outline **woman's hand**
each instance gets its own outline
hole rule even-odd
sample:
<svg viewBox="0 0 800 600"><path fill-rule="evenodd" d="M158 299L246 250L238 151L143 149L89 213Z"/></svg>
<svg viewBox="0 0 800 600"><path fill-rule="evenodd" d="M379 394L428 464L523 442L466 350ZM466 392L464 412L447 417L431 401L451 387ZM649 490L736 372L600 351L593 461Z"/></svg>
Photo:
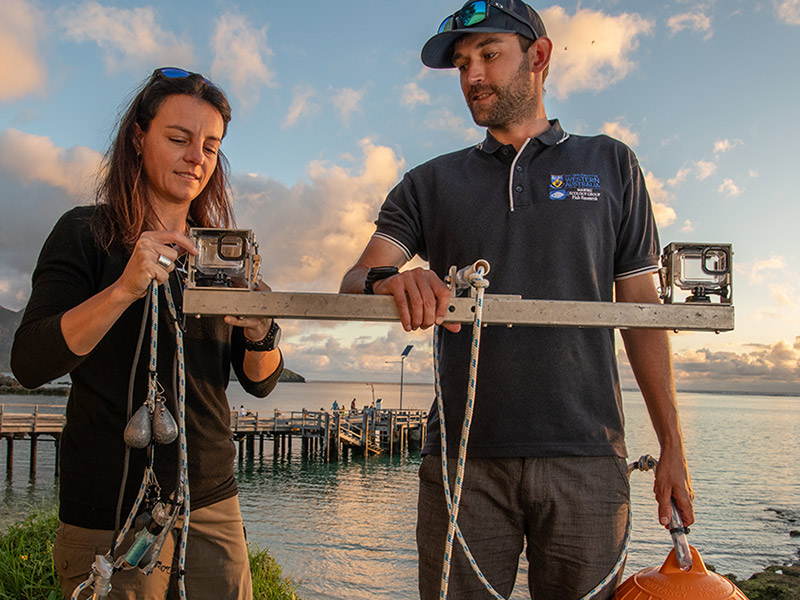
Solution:
<svg viewBox="0 0 800 600"><path fill-rule="evenodd" d="M122 275L115 284L123 294L130 296L132 302L146 294L150 284L154 279L159 285L166 282L170 273L175 269L174 262L185 251L196 256L197 250L189 238L183 234L176 231L148 231L142 233L135 245L131 256Z"/></svg>
<svg viewBox="0 0 800 600"><path fill-rule="evenodd" d="M258 382L267 379L280 366L281 358L281 351L276 348L270 351L245 351L243 366L244 374L252 381ZM244 336L252 342L258 342L264 339L269 332L273 319L269 317L245 316L236 317L229 315L224 317L225 322L236 327L242 327ZM254 288L255 291L268 292L272 289L264 281L259 281Z"/></svg>
<svg viewBox="0 0 800 600"><path fill-rule="evenodd" d="M249 340L253 342L257 342L263 340L267 335L272 323L272 317L241 316L237 317L228 315L224 317L225 322L236 327L242 327L244 336ZM253 291L269 292L271 289L267 284L262 281L258 281Z"/></svg>

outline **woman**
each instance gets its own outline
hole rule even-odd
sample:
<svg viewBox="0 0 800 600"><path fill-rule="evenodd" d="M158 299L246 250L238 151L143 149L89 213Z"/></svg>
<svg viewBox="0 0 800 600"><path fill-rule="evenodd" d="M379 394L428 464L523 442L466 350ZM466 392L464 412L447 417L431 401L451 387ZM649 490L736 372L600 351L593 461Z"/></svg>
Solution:
<svg viewBox="0 0 800 600"><path fill-rule="evenodd" d="M127 478L124 474L128 386L133 376L134 411L141 405L148 388L147 332L142 356L133 369L150 282L169 285L179 305L183 280L176 265L197 252L187 235L188 227L229 227L232 219L225 160L219 149L232 113L224 92L200 75L171 67L156 70L123 114L117 135L108 151L95 205L74 208L61 217L44 245L33 275L32 293L12 348L12 371L23 385L33 388L70 372L72 385L61 444L60 521L53 557L66 596L88 577L95 555L110 551L115 533L133 506L149 458L147 449L130 450ZM188 598L250 598L252 594L248 561L233 471L234 452L226 394L231 365L245 390L261 398L273 390L283 366L280 350L273 347L277 326L270 318L186 318L184 332L188 477L191 496L190 527L186 550L185 580ZM146 577L136 568L114 573L110 598L163 598L169 583L171 598L176 590L172 551L174 542L169 535L154 573ZM157 376L173 415L176 404L172 386L176 350L175 331L163 288L159 288ZM154 449L154 470L160 488L148 489L148 494L165 500L176 487L178 468L177 441ZM113 557L123 556L133 539L132 531Z"/></svg>

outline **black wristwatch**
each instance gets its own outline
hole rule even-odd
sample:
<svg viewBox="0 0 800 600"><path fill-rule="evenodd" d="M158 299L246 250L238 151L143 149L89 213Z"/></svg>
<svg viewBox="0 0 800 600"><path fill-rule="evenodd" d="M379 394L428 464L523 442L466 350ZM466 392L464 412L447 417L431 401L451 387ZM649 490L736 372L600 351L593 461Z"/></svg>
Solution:
<svg viewBox="0 0 800 600"><path fill-rule="evenodd" d="M377 282L397 274L399 271L398 267L394 266L377 266L369 269L365 280L364 291L365 294L374 294L373 286Z"/></svg>
<svg viewBox="0 0 800 600"><path fill-rule="evenodd" d="M281 330L274 318L267 334L262 340L255 342L251 341L245 335L244 340L245 349L247 350L259 352L273 350L278 347L281 335Z"/></svg>

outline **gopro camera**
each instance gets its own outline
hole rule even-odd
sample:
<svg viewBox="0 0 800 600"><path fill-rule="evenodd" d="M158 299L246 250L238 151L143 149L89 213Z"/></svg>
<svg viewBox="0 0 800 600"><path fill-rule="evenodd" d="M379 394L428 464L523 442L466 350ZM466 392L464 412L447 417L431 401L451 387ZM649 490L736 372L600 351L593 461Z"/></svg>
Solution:
<svg viewBox="0 0 800 600"><path fill-rule="evenodd" d="M667 303L674 303L677 289L688 292L685 302L696 302L711 303L710 295L718 295L722 304L732 304L732 246L727 244L672 243L665 247L661 258L662 266L659 271L661 288L660 296Z"/></svg>
<svg viewBox="0 0 800 600"><path fill-rule="evenodd" d="M212 228L190 228L189 236L200 252L197 256L190 255L188 265L187 287L201 289L225 289L249 291L254 289L260 279L260 256L258 252L258 245L251 230Z"/></svg>

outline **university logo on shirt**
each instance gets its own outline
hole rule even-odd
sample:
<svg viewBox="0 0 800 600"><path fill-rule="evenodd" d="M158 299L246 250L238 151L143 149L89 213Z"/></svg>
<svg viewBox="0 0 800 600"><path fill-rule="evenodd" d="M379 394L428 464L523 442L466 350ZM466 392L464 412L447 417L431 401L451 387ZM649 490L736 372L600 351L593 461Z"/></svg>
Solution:
<svg viewBox="0 0 800 600"><path fill-rule="evenodd" d="M549 195L552 200L565 200L596 201L599 199L601 187L599 175L591 174L569 174L551 175L550 182L550 191Z"/></svg>

